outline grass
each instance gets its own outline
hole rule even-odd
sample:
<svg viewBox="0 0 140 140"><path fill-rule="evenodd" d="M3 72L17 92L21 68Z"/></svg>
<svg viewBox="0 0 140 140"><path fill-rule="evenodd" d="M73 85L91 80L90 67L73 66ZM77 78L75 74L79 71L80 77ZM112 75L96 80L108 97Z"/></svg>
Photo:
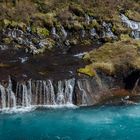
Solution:
<svg viewBox="0 0 140 140"><path fill-rule="evenodd" d="M86 60L90 60L92 64L93 69L101 70L108 74L113 75L117 74L117 72L123 72L122 70L126 71L131 68L134 69L140 69L140 51L139 53L140 47L140 42L139 40L135 40L128 37L122 37L121 40L113 43L107 43L103 45L103 46L98 49L92 51L85 55L84 58Z"/></svg>

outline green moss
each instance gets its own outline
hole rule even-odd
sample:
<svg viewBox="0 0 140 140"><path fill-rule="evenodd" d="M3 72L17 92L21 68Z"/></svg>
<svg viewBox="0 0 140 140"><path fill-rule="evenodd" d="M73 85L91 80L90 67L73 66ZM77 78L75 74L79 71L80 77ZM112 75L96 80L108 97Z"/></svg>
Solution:
<svg viewBox="0 0 140 140"><path fill-rule="evenodd" d="M37 27L36 30L38 35L45 37L47 37L49 35L49 31L45 28Z"/></svg>
<svg viewBox="0 0 140 140"><path fill-rule="evenodd" d="M55 19L56 14L52 12L45 14L44 21L45 23L48 27L52 27L54 24L54 22L57 22L56 17Z"/></svg>
<svg viewBox="0 0 140 140"><path fill-rule="evenodd" d="M111 62L107 63L109 62L103 63L105 62L101 62L97 63L99 62L94 62L92 65L94 69L97 69L104 72L105 73L109 75L113 75L115 73L115 69L113 64Z"/></svg>
<svg viewBox="0 0 140 140"><path fill-rule="evenodd" d="M5 19L3 20L4 26L5 27L6 27L11 24L11 21L7 19Z"/></svg>
<svg viewBox="0 0 140 140"><path fill-rule="evenodd" d="M84 28L82 24L80 22L76 21L73 23L73 29L78 30L80 30Z"/></svg>
<svg viewBox="0 0 140 140"><path fill-rule="evenodd" d="M22 29L23 30L27 29L26 28L26 24L22 22L18 22L13 20L9 21L11 20L4 19L3 22L4 27L5 27L9 26L14 28L18 27Z"/></svg>
<svg viewBox="0 0 140 140"><path fill-rule="evenodd" d="M122 36L121 37L121 41L119 41L112 43L107 43L103 45L103 46L96 50L94 50L84 56L85 61L86 60L90 60L94 69L99 69L103 71L108 74L113 75L118 73L116 72L123 73L121 72L126 71L130 68L135 69L140 69L140 54L139 56L140 41L138 40L131 39L129 36L124 36L126 35Z"/></svg>
<svg viewBox="0 0 140 140"><path fill-rule="evenodd" d="M131 39L129 35L127 34L122 34L121 33L120 38L122 41L127 41Z"/></svg>
<svg viewBox="0 0 140 140"><path fill-rule="evenodd" d="M96 73L95 72L92 66L93 65L89 65L85 66L85 68L82 68L78 69L78 72L84 74L85 74L91 77L95 76Z"/></svg>
<svg viewBox="0 0 140 140"><path fill-rule="evenodd" d="M93 28L99 28L100 25L99 24L96 19L95 19L91 21L91 23L90 27Z"/></svg>

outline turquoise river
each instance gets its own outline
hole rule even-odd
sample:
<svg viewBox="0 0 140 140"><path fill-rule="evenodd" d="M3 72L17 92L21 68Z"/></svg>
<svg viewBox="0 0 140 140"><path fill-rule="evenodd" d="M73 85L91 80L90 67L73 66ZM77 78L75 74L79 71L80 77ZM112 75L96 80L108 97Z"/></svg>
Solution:
<svg viewBox="0 0 140 140"><path fill-rule="evenodd" d="M140 140L140 105L132 105L130 106L111 106L93 107L71 108L59 108L55 109L49 108L42 108L30 111L31 112L22 112L14 113L16 112L4 113L1 112L0 117L0 140Z"/></svg>

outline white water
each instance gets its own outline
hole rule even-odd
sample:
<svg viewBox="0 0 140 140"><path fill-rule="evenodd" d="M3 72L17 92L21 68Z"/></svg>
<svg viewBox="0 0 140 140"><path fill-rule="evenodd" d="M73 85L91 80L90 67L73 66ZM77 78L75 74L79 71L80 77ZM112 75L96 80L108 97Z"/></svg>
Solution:
<svg viewBox="0 0 140 140"><path fill-rule="evenodd" d="M103 37L108 37L115 38L115 36L111 29L112 27L113 26L109 23L103 22L103 26L105 31L104 32Z"/></svg>
<svg viewBox="0 0 140 140"><path fill-rule="evenodd" d="M92 37L96 37L97 35L96 29L94 28L90 30L90 34Z"/></svg>
<svg viewBox="0 0 140 140"><path fill-rule="evenodd" d="M70 79L62 80L58 81L46 80L31 80L15 83L9 78L8 86L5 86L8 84L4 84L0 83L0 111L10 111L15 112L22 111L20 112L26 111L24 112L41 107L57 108L66 107L75 107L75 105L82 106L87 106L92 105L96 103L96 99L98 99L99 94L97 94L99 90L100 90L104 89L102 84L99 80L85 79L81 79L75 80L74 78Z"/></svg>
<svg viewBox="0 0 140 140"><path fill-rule="evenodd" d="M70 107L74 106L73 103L73 98L75 82L75 79L70 79L62 81L58 81L57 83L57 87L52 83L54 82L50 80L44 81L39 80L35 81L28 80L30 81L19 83L17 83L15 92L13 91L14 85L12 85L12 82L10 78L9 79L8 85L7 87L0 84L0 110L4 110L6 111L10 110L14 111L19 110L31 110L31 108L35 108L40 106L49 107L66 107L70 106ZM55 89L56 87L56 91Z"/></svg>
<svg viewBox="0 0 140 140"><path fill-rule="evenodd" d="M51 32L55 39L56 38L60 38L58 34L56 33L56 29L57 28L53 27Z"/></svg>
<svg viewBox="0 0 140 140"><path fill-rule="evenodd" d="M62 25L61 30L63 37L63 39L66 39L68 34L64 28Z"/></svg>
<svg viewBox="0 0 140 140"><path fill-rule="evenodd" d="M8 46L4 45L0 45L0 50L7 50L8 48Z"/></svg>
<svg viewBox="0 0 140 140"><path fill-rule="evenodd" d="M140 22L138 22L128 19L129 18L124 15L125 14L120 14L122 15L120 16L122 20L123 23L128 27L132 29L132 36L136 39L140 39Z"/></svg>
<svg viewBox="0 0 140 140"><path fill-rule="evenodd" d="M89 25L91 20L89 16L86 14L85 16L86 24Z"/></svg>
<svg viewBox="0 0 140 140"><path fill-rule="evenodd" d="M87 52L82 52L84 53L79 53L74 55L74 57L77 57L81 59L83 56L87 54Z"/></svg>
<svg viewBox="0 0 140 140"><path fill-rule="evenodd" d="M83 29L81 32L81 37L84 38L86 34L85 30Z"/></svg>
<svg viewBox="0 0 140 140"><path fill-rule="evenodd" d="M19 58L21 62L21 63L25 63L28 59L28 57L19 57Z"/></svg>

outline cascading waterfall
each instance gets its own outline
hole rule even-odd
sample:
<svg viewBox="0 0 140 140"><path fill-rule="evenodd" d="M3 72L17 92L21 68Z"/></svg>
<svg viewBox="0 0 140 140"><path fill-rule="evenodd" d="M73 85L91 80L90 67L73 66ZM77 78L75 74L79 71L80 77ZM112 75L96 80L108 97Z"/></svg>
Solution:
<svg viewBox="0 0 140 140"><path fill-rule="evenodd" d="M103 33L103 37L107 37L116 38L116 37L112 31L111 29L112 27L111 23L109 23L103 22L103 26L105 31Z"/></svg>
<svg viewBox="0 0 140 140"><path fill-rule="evenodd" d="M62 81L58 81L57 84L55 84L50 80L40 80L34 81L30 80L26 82L18 83L17 82L15 93L13 90L14 87L13 87L11 79L9 77L8 86L6 87L1 84L0 85L0 97L1 109L9 108L24 107L30 107L33 105L62 105L73 104L73 98L75 82L75 79L71 79ZM57 85L57 88L56 86Z"/></svg>
<svg viewBox="0 0 140 140"><path fill-rule="evenodd" d="M21 82L13 83L13 82L9 77L8 85L6 84L1 83L0 86L0 108L2 109L21 108L37 106L65 106L69 106L73 105L84 106L92 105L96 103L97 94L101 89L102 88L99 82L94 79L78 79L76 80L75 78L64 80L57 81L47 80L30 80Z"/></svg>
<svg viewBox="0 0 140 140"><path fill-rule="evenodd" d="M6 45L0 45L0 50L3 50L1 51L6 50L8 49L8 46Z"/></svg>
<svg viewBox="0 0 140 140"><path fill-rule="evenodd" d="M64 41L66 39L68 34L64 28L62 25L61 30L63 37Z"/></svg>
<svg viewBox="0 0 140 140"><path fill-rule="evenodd" d="M138 22L128 19L129 18L124 15L125 14L120 14L122 15L120 16L122 20L122 22L130 28L132 29L132 36L136 39L140 39L140 22Z"/></svg>
<svg viewBox="0 0 140 140"><path fill-rule="evenodd" d="M96 29L94 28L90 30L90 34L92 37L96 37L97 35Z"/></svg>
<svg viewBox="0 0 140 140"><path fill-rule="evenodd" d="M1 106L2 108L6 108L6 95L5 88L1 85L0 86L1 99Z"/></svg>
<svg viewBox="0 0 140 140"><path fill-rule="evenodd" d="M51 33L52 31L52 35L55 37L53 38L60 38L58 34L56 33L56 29L57 28L53 27Z"/></svg>
<svg viewBox="0 0 140 140"><path fill-rule="evenodd" d="M12 82L10 78L9 79L9 84L6 90L7 90L7 94L8 98L7 106L8 108L12 107L16 107L16 98L14 92L12 90Z"/></svg>
<svg viewBox="0 0 140 140"><path fill-rule="evenodd" d="M86 22L89 26L91 20L89 16L86 14L85 16Z"/></svg>

